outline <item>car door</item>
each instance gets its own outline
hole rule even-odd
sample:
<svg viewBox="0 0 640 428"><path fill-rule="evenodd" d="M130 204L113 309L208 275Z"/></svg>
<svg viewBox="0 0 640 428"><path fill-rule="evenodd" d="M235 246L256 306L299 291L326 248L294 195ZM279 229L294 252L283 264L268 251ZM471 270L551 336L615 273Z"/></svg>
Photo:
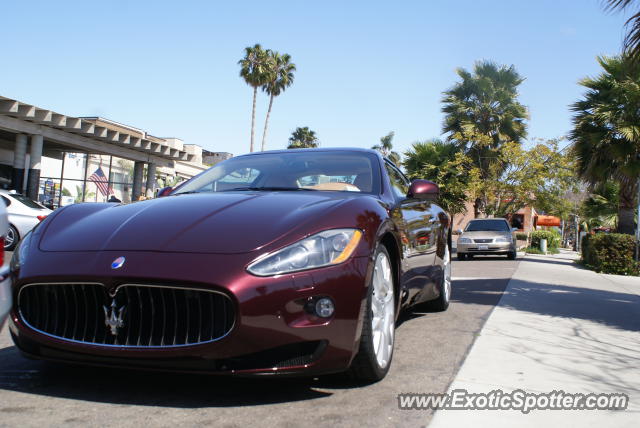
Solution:
<svg viewBox="0 0 640 428"><path fill-rule="evenodd" d="M407 293L406 300L411 303L416 299L423 300L435 293L435 286L437 279L437 273L434 267L436 259L436 246L440 225L438 213L434 212L434 206L430 201L407 198L410 182L393 164L386 162L385 166L396 201L396 205L391 214L400 230L404 253L403 262L402 286Z"/></svg>

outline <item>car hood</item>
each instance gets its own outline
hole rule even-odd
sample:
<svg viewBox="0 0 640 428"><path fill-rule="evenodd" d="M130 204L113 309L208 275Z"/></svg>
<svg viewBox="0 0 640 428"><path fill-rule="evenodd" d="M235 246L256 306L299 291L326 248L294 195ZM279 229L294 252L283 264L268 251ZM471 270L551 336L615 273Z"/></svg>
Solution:
<svg viewBox="0 0 640 428"><path fill-rule="evenodd" d="M505 237L510 237L512 232L503 231L505 232L493 231L467 231L462 234L461 237L475 239L480 239L484 238L488 239L490 238Z"/></svg>
<svg viewBox="0 0 640 428"><path fill-rule="evenodd" d="M41 251L149 251L211 253L244 253L259 249L312 221L349 197L332 192L244 192L228 193L189 194L166 197L124 205L102 204L81 204L71 206L54 215L47 224L39 244Z"/></svg>

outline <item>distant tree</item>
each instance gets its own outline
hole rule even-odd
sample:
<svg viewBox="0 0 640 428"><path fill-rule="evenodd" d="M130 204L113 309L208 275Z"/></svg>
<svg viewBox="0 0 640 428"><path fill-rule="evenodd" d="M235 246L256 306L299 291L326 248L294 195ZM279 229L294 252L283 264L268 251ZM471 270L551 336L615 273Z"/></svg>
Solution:
<svg viewBox="0 0 640 428"><path fill-rule="evenodd" d="M617 228L617 219L619 200L619 185L614 182L604 182L594 187L589 195L582 203L582 217L585 218L590 226L605 226L613 228Z"/></svg>
<svg viewBox="0 0 640 428"><path fill-rule="evenodd" d="M632 5L636 6L634 14L626 21L625 26L628 30L624 40L624 48L625 52L636 66L640 63L640 3L636 0L605 0L605 8L609 10L616 10L620 11L625 10Z"/></svg>
<svg viewBox="0 0 640 428"><path fill-rule="evenodd" d="M488 60L475 63L473 73L461 68L456 71L461 80L444 93L442 110L445 115L443 133L447 134L447 139L460 147L466 155L470 157L480 172L483 179L489 179L491 174L497 170L496 165L499 161L501 148L508 142L519 142L526 137L526 120L528 116L527 108L518 102L518 86L525 80L517 72L513 66L500 66ZM474 206L474 216L479 217L485 215L486 195L482 193L477 196Z"/></svg>
<svg viewBox="0 0 640 428"><path fill-rule="evenodd" d="M567 207L564 203L565 196L568 191L576 190L575 170L569 155L559 148L559 139L538 140L534 146L526 151L520 144L513 142L506 143L500 152L500 158L493 166L496 170L490 174L491 180L483 179L481 184L484 194L488 196L487 213L497 217L502 217L516 212L526 206L534 206L537 210L550 214L566 216Z"/></svg>
<svg viewBox="0 0 640 428"><path fill-rule="evenodd" d="M479 171L471 159L462 152L455 144L437 139L433 139L423 142L416 142L404 155L403 165L408 176L413 179L428 179L439 185L440 189L439 203L451 216L466 212L466 203L470 196L476 193L479 182Z"/></svg>
<svg viewBox="0 0 640 428"><path fill-rule="evenodd" d="M293 131L289 141L288 149L307 148L315 148L319 146L319 141L317 137L315 132L311 130L307 127L299 127L294 131Z"/></svg>
<svg viewBox="0 0 640 428"><path fill-rule="evenodd" d="M281 55L277 52L268 50L267 54L270 58L269 64L272 68L269 73L269 81L262 86L262 90L267 93L270 97L269 105L265 121L262 140L261 149L263 152L265 150L266 138L269 120L272 108L274 98L278 96L288 88L294 82L294 73L297 67L291 61L291 57L287 54Z"/></svg>
<svg viewBox="0 0 640 428"><path fill-rule="evenodd" d="M273 68L270 64L271 59L265 50L263 50L260 44L255 44L254 47L245 47L245 56L237 62L241 66L240 75L248 85L253 88L253 97L252 118L251 129L250 152L254 152L255 121L256 101L258 88L264 85L271 80L271 71Z"/></svg>
<svg viewBox="0 0 640 428"><path fill-rule="evenodd" d="M444 142L438 138L434 138L423 142L417 142L413 143L410 149L404 153L404 159L402 163L408 175L417 177L426 165L432 165L439 166L453 159L456 153L461 151L455 144L448 142Z"/></svg>
<svg viewBox="0 0 640 428"><path fill-rule="evenodd" d="M401 159L399 154L393 150L393 144L394 132L392 131L385 136L380 138L380 144L372 146L372 149L379 151L382 155L390 160L395 164L400 164Z"/></svg>
<svg viewBox="0 0 640 428"><path fill-rule="evenodd" d="M629 61L621 57L599 57L598 60L605 72L595 78L585 78L579 83L587 89L582 99L572 105L572 109L575 113L573 120L573 129L570 134L579 175L593 187L612 180L619 184L618 233L634 234L634 220L638 178L640 174L640 75Z"/></svg>

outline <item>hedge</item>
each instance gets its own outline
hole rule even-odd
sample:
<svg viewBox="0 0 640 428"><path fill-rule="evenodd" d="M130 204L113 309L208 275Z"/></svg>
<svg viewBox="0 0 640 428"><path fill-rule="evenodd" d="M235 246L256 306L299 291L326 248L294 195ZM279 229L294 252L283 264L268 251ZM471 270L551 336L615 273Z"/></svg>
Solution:
<svg viewBox="0 0 640 428"><path fill-rule="evenodd" d="M534 231L530 233L531 241L531 247L540 248L540 239L547 239L547 247L551 249L552 248L554 249L559 247L561 241L561 237L560 233L553 230L541 230L537 231Z"/></svg>
<svg viewBox="0 0 640 428"><path fill-rule="evenodd" d="M593 235L586 235L582 241L582 255L583 263L588 267L598 272L623 275L640 275L640 265L634 260L635 246L635 240L634 236L626 234L612 234L601 233Z"/></svg>
<svg viewBox="0 0 640 428"><path fill-rule="evenodd" d="M517 232L516 235L516 239L519 240L524 241L528 240L528 233L524 232Z"/></svg>

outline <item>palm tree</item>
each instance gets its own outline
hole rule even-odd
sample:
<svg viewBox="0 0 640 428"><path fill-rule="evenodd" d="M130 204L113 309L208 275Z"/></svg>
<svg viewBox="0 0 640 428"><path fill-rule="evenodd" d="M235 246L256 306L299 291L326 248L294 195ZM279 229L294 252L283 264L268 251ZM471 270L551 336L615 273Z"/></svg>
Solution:
<svg viewBox="0 0 640 428"><path fill-rule="evenodd" d="M286 90L294 82L294 71L296 71L296 66L291 62L291 58L289 54L280 55L279 52L267 51L271 59L270 63L273 68L270 73L270 80L262 86L262 90L267 93L270 97L269 105L266 117L261 146L261 150L264 151L269 120L274 98Z"/></svg>
<svg viewBox="0 0 640 428"><path fill-rule="evenodd" d="M585 78L579 83L588 89L581 100L572 105L572 109L575 113L573 120L574 128L570 134L579 175L592 186L611 180L615 181L619 184L618 231L622 233L634 234L634 212L638 179L640 175L640 74L635 72L636 68L626 57L599 57L598 60L605 72L595 78Z"/></svg>
<svg viewBox="0 0 640 428"><path fill-rule="evenodd" d="M311 130L307 127L297 127L295 131L293 131L289 141L288 149L307 148L315 148L319 146L319 141L314 131Z"/></svg>
<svg viewBox="0 0 640 428"><path fill-rule="evenodd" d="M628 30L624 40L624 49L626 54L630 57L632 62L637 66L640 62L640 7L638 7L633 15L626 21L625 26ZM638 4L637 0L605 0L606 5L605 8L609 10L616 10L620 11L625 10L633 4Z"/></svg>
<svg viewBox="0 0 640 428"><path fill-rule="evenodd" d="M380 138L380 144L372 146L372 149L379 151L382 155L390 160L395 164L399 164L401 159L399 154L392 150L393 146L392 141L394 137L394 132L392 131L385 136Z"/></svg>
<svg viewBox="0 0 640 428"><path fill-rule="evenodd" d="M408 176L412 179L426 179L436 182L440 187L440 193L438 202L452 217L466 211L466 202L473 182L477 176L477 172L469 158L462 154L460 148L451 142L444 142L439 139L433 139L423 142L413 143L412 147L404 153L403 165Z"/></svg>
<svg viewBox="0 0 640 428"><path fill-rule="evenodd" d="M421 174L426 165L440 166L454 159L456 153L460 151L456 145L448 142L444 142L437 138L425 141L413 143L412 147L404 153L404 158L403 165L407 174L413 178L423 178Z"/></svg>
<svg viewBox="0 0 640 428"><path fill-rule="evenodd" d="M599 184L592 189L592 193L582 202L582 212L585 217L590 220L591 225L606 226L616 228L616 224L619 202L619 189L617 183L611 182L605 182Z"/></svg>
<svg viewBox="0 0 640 428"><path fill-rule="evenodd" d="M504 144L511 141L519 142L527 136L526 121L528 114L527 108L518 102L518 86L525 80L517 72L513 66L498 65L488 60L475 63L473 73L461 68L456 71L461 80L444 93L442 111L445 115L443 130L448 140L458 145L472 159L480 170L483 179L487 179L495 172L500 156L500 150ZM476 218L484 214L487 196L476 198L474 212Z"/></svg>
<svg viewBox="0 0 640 428"><path fill-rule="evenodd" d="M270 58L266 51L262 49L261 44L255 44L254 47L245 47L245 56L237 62L241 66L240 75L247 84L253 88L253 96L252 119L251 129L250 152L254 152L255 118L256 103L257 93L257 89L267 83L271 78Z"/></svg>

